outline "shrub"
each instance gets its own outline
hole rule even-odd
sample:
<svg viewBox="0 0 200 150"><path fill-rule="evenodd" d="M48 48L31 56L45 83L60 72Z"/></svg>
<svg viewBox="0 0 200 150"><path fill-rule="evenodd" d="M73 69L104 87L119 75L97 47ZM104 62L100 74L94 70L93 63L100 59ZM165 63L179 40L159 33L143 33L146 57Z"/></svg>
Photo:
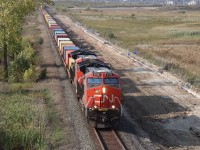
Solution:
<svg viewBox="0 0 200 150"><path fill-rule="evenodd" d="M42 69L39 76L39 80L42 80L46 78L47 76L47 69L45 68L43 69Z"/></svg>
<svg viewBox="0 0 200 150"><path fill-rule="evenodd" d="M177 12L180 13L185 14L187 12L184 10L179 11Z"/></svg>
<svg viewBox="0 0 200 150"><path fill-rule="evenodd" d="M131 15L131 18L135 18L135 14L133 12Z"/></svg>
<svg viewBox="0 0 200 150"><path fill-rule="evenodd" d="M68 11L64 8L63 10L62 8L62 12L66 12Z"/></svg>
<svg viewBox="0 0 200 150"><path fill-rule="evenodd" d="M13 61L10 62L9 69L8 68L9 74L9 79L8 77L9 82L22 82L24 78L24 73L28 70L31 68L34 61L34 51L30 44L27 40L23 40L22 43L22 51L19 53L18 54ZM27 75L26 77L28 77Z"/></svg>
<svg viewBox="0 0 200 150"><path fill-rule="evenodd" d="M163 70L170 71L172 67L173 64L172 63L168 63L164 65Z"/></svg>
<svg viewBox="0 0 200 150"><path fill-rule="evenodd" d="M114 34L115 33L109 33L108 37L109 37L110 40L114 38L116 38Z"/></svg>
<svg viewBox="0 0 200 150"><path fill-rule="evenodd" d="M34 81L35 82L37 80L38 76L37 72L34 66L32 65L31 64L30 68L25 71L23 75L23 80L27 82L28 81Z"/></svg>
<svg viewBox="0 0 200 150"><path fill-rule="evenodd" d="M27 70L29 67L29 62L28 62L29 60L25 58L26 57L22 54L24 53L19 53L21 54L18 54L16 58L10 63L9 70L8 69L9 73L9 79L8 77L9 82L22 82L23 80L23 75L26 69Z"/></svg>
<svg viewBox="0 0 200 150"><path fill-rule="evenodd" d="M40 45L42 45L44 41L42 37L38 38L37 44L38 43Z"/></svg>

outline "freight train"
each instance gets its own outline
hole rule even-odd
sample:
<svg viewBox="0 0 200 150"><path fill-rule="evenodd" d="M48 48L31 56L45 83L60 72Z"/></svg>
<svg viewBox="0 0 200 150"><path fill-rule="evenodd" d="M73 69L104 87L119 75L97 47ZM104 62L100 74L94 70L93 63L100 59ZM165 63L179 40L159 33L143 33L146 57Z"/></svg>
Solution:
<svg viewBox="0 0 200 150"><path fill-rule="evenodd" d="M102 128L113 127L113 125L118 124L122 113L121 95L120 80L120 76L110 69L109 65L104 62L103 60L99 59L97 55L93 52L82 49L75 45L68 35L55 20L48 12L45 8L41 7L41 11L50 33L54 41L61 58L65 67L67 71L68 76L72 84L74 85L77 96L83 110L86 118L89 123L98 128Z"/></svg>

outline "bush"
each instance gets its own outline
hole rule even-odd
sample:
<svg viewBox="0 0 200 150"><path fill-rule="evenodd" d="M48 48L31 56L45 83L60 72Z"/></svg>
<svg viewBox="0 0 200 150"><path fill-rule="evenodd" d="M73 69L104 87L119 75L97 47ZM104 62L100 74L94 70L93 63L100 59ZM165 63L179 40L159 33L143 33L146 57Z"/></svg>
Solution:
<svg viewBox="0 0 200 150"><path fill-rule="evenodd" d="M185 14L187 12L184 10L179 11L177 12L180 13Z"/></svg>
<svg viewBox="0 0 200 150"><path fill-rule="evenodd" d="M43 69L42 69L39 76L39 80L41 80L46 79L47 75L47 69L45 68Z"/></svg>
<svg viewBox="0 0 200 150"><path fill-rule="evenodd" d="M133 12L131 15L131 18L135 18L135 14Z"/></svg>
<svg viewBox="0 0 200 150"><path fill-rule="evenodd" d="M44 41L42 37L38 38L37 44L38 43L40 45L42 45Z"/></svg>
<svg viewBox="0 0 200 150"><path fill-rule="evenodd" d="M32 64L29 69L28 69L24 72L23 79L25 82L30 81L36 82L35 81L37 80L38 76L37 72L34 66Z"/></svg>
<svg viewBox="0 0 200 150"><path fill-rule="evenodd" d="M109 36L110 40L114 38L116 38L114 34L115 33L109 33L108 38Z"/></svg>
<svg viewBox="0 0 200 150"><path fill-rule="evenodd" d="M32 65L34 61L34 51L30 44L27 40L23 40L22 43L22 51L19 53L18 54L13 61L11 61L8 69L9 75L9 79L8 77L9 82L22 82L24 78L24 75L27 70L29 70L29 75L30 73L31 67L33 67ZM28 77L27 72L25 76L25 78Z"/></svg>
<svg viewBox="0 0 200 150"><path fill-rule="evenodd" d="M164 65L163 70L170 71L173 65L172 63L168 63Z"/></svg>
<svg viewBox="0 0 200 150"><path fill-rule="evenodd" d="M10 63L8 73L9 71L9 79L8 77L9 82L22 82L23 80L23 75L26 69L27 70L29 67L29 60L25 58L25 56L21 53L19 54L18 54L16 58Z"/></svg>
<svg viewBox="0 0 200 150"><path fill-rule="evenodd" d="M62 8L62 12L66 12L68 11L64 8L63 10Z"/></svg>

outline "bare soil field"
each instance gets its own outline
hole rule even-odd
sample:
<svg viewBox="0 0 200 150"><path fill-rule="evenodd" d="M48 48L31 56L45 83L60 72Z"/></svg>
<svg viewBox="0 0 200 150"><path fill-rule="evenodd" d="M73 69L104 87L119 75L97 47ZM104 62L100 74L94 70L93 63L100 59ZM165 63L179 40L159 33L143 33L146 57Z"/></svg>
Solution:
<svg viewBox="0 0 200 150"><path fill-rule="evenodd" d="M37 82L35 86L36 89L47 89L50 91L53 101L54 107L59 116L57 116L61 119L60 121L61 127L59 128L61 129L57 128L62 131L62 137L59 142L55 141L53 148L58 149L75 149L76 147L77 139L76 135L74 131L73 125L70 119L70 117L67 110L65 95L65 91L63 88L63 82L66 82L67 78L58 70L63 70L61 61L59 61L59 57L55 54L56 50L54 46L53 48L53 44L46 27L41 14L39 14L39 21L40 25L39 28L41 31L41 36L44 40L44 43L42 49L38 51L38 57L40 57L41 61L40 65L41 69L47 69L47 79Z"/></svg>
<svg viewBox="0 0 200 150"><path fill-rule="evenodd" d="M199 99L188 93L179 87L177 82L173 83L161 76L156 72L149 69L114 50L115 45L108 46L90 36L75 24L68 16L61 15L54 16L64 23L67 27L66 29L77 45L83 48L91 49L112 66L115 71L121 76L121 86L124 96L124 100L123 104L124 108L124 115L121 122L121 127L118 128L118 132L128 149L196 149L200 149L199 129L200 121L200 103ZM170 78L175 78L169 74Z"/></svg>

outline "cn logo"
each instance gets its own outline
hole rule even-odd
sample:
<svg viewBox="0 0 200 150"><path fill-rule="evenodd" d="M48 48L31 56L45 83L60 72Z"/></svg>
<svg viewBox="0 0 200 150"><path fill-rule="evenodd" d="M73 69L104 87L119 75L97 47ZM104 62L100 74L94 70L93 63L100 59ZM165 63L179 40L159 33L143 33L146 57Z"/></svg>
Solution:
<svg viewBox="0 0 200 150"><path fill-rule="evenodd" d="M111 103L115 102L115 99L119 99L112 94L111 96L111 100L107 95L104 94L102 98L102 101L100 102L104 103L109 100L110 104Z"/></svg>

